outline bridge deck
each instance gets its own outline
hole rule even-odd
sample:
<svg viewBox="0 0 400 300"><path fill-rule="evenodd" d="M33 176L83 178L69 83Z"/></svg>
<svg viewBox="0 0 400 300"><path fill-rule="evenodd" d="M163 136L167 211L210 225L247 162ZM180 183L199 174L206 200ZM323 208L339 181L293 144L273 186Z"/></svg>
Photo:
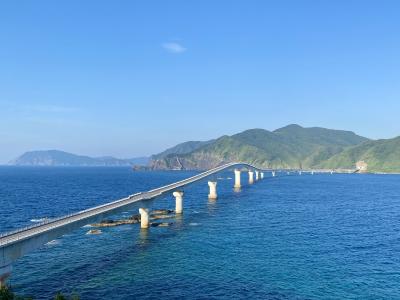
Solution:
<svg viewBox="0 0 400 300"><path fill-rule="evenodd" d="M76 222L80 222L93 217L104 213L113 211L117 209L131 204L138 201L150 199L183 186L193 183L213 174L234 166L246 166L255 169L259 169L251 165L244 163L229 163L204 172L186 179L158 188L145 192L134 194L122 199L88 209L69 215L42 223L35 226L23 229L0 236L0 249L30 238L49 232Z"/></svg>

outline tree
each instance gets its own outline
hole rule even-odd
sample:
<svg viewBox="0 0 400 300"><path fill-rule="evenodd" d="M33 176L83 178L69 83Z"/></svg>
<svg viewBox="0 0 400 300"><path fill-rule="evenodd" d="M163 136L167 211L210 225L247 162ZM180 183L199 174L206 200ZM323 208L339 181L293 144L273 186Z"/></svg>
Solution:
<svg viewBox="0 0 400 300"><path fill-rule="evenodd" d="M57 300L67 300L67 299L63 294L59 292L60 293L57 293L54 299Z"/></svg>
<svg viewBox="0 0 400 300"><path fill-rule="evenodd" d="M0 289L0 300L13 300L15 299L15 295L14 294L8 286L2 286Z"/></svg>

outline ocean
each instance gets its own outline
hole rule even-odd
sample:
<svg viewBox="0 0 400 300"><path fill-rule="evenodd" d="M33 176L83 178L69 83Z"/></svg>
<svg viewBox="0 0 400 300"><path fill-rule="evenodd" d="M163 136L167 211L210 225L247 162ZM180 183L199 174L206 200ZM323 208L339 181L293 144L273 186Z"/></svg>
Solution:
<svg viewBox="0 0 400 300"><path fill-rule="evenodd" d="M344 174L287 175L282 173L275 177L269 175L252 185L246 184L247 175L242 173L242 190L238 193L233 191L233 172L223 172L210 178L218 181L218 197L216 201L208 200L207 179L184 188L184 211L182 216L168 220L172 225L168 227L157 227L141 230L138 224L104 228L101 235L87 235L88 227L74 231L19 259L13 266L13 271L9 282L16 293L38 299L51 299L59 291L67 294L76 293L83 299L324 299L400 299L400 175ZM189 171L135 172L127 168L82 168L0 167L0 232L5 232L33 224L47 218L53 218L121 198L130 194L155 188L197 174ZM165 195L155 199L138 203L133 208L113 217L118 220L138 213L139 206L154 209L174 209L175 201L173 195Z"/></svg>

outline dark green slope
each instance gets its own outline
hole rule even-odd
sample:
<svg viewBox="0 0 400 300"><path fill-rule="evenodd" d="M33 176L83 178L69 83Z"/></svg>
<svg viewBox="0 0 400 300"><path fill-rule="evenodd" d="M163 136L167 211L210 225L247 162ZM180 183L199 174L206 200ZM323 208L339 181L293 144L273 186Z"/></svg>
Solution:
<svg viewBox="0 0 400 300"><path fill-rule="evenodd" d="M298 125L290 125L272 132L262 129L252 129L230 136L224 136L208 144L202 146L188 153L180 154L171 153L160 160L153 161L153 167L158 168L165 168L202 169L210 168L225 162L234 161L243 161L259 165L266 168L307 168L315 165L340 152L347 147L355 145L368 140L351 132L332 130L320 128L304 128Z"/></svg>
<svg viewBox="0 0 400 300"><path fill-rule="evenodd" d="M326 161L321 163L319 167L328 168L349 168L354 166L357 161L365 161L368 165L368 171L373 172L400 172L400 137L390 139L385 139L373 141L369 141L347 149L340 153L333 156Z"/></svg>
<svg viewBox="0 0 400 300"><path fill-rule="evenodd" d="M298 159L302 161L303 167L312 167L317 165L321 162L342 151L346 148L352 146L368 141L368 139L357 135L350 131L336 130L317 127L305 128L298 125L290 125L274 131L274 133L280 136L286 145L289 145L290 149L295 149Z"/></svg>

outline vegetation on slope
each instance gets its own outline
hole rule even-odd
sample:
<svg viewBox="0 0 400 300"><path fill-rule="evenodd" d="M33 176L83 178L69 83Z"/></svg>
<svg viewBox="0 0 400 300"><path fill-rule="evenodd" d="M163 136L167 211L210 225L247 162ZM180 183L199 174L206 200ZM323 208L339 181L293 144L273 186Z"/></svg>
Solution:
<svg viewBox="0 0 400 300"><path fill-rule="evenodd" d="M0 288L0 300L33 300L33 298L31 297L20 296L15 294L9 286L3 286L1 287ZM57 293L54 298L56 300L79 300L80 298L79 296L74 294L70 296L65 296L65 295L61 293Z"/></svg>
<svg viewBox="0 0 400 300"><path fill-rule="evenodd" d="M326 161L321 163L319 167L328 168L350 168L358 161L365 161L368 165L368 171L373 172L400 172L400 137L396 137L398 138L373 141L369 141L353 147L346 149L342 152L333 156Z"/></svg>
<svg viewBox="0 0 400 300"><path fill-rule="evenodd" d="M230 136L224 136L200 147L188 153L182 154L171 153L164 157L152 161L153 168L160 169L207 169L231 161L242 161L252 163L267 168L307 168L315 166L328 159L332 156L342 151L348 147L359 144L369 140L348 131L331 130L322 128L304 128L298 125L290 125L272 132L262 129L252 129Z"/></svg>

